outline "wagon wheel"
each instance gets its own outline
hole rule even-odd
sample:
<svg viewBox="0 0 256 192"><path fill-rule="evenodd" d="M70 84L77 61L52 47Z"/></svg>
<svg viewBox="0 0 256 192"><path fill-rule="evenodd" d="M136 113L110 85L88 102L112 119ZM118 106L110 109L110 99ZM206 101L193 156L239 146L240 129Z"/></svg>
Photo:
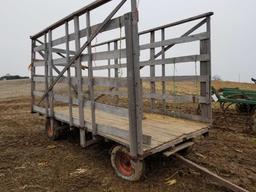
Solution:
<svg viewBox="0 0 256 192"><path fill-rule="evenodd" d="M50 118L47 118L46 121L45 125L45 129L47 136L49 139L54 141L60 139L60 135L61 135L59 127L60 127L60 122Z"/></svg>
<svg viewBox="0 0 256 192"><path fill-rule="evenodd" d="M114 147L111 153L111 163L117 175L122 178L129 181L137 181L140 179L144 172L144 161L140 160L133 160L129 153L129 150L126 148L122 146L117 146L115 147Z"/></svg>

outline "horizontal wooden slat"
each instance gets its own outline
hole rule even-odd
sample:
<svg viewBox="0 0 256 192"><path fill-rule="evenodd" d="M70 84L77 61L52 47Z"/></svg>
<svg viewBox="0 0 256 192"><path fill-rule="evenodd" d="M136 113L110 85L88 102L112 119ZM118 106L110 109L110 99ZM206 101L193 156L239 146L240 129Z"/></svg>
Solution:
<svg viewBox="0 0 256 192"><path fill-rule="evenodd" d="M120 50L108 51L94 53L93 52L92 57L94 61L101 60L115 59L124 58L126 57L126 50L124 49ZM53 59L53 64L57 66L63 66L67 65L67 63L66 58L60 58L56 59ZM87 62L88 60L88 56L87 54L83 54L81 57L81 61L83 62ZM74 63L72 66L75 67ZM72 57L69 58L72 59ZM43 64L42 62L41 64Z"/></svg>
<svg viewBox="0 0 256 192"><path fill-rule="evenodd" d="M41 76L37 75L38 76L34 76L33 79L34 82L45 82L45 76ZM57 82L62 83L67 83L69 82L67 77L63 77ZM76 84L77 82L77 78L75 77L73 77L71 78L72 84ZM58 78L56 77L56 76L52 78L54 79ZM48 81L50 81L50 77L48 77Z"/></svg>
<svg viewBox="0 0 256 192"><path fill-rule="evenodd" d="M127 144L129 140L129 131L122 129L117 128L110 125L104 125L96 124L97 130L97 134L104 136L108 135L121 138L127 141L127 143L122 143L128 146ZM150 136L144 134L142 135L143 143L143 144L148 145L152 144L151 143L151 136ZM90 122L86 122L86 126L88 131L92 131L92 127Z"/></svg>
<svg viewBox="0 0 256 192"><path fill-rule="evenodd" d="M159 113L170 116L178 118L181 118L189 120L198 121L207 123L211 122L211 120L200 115L187 114L187 113L172 111L163 111L159 109L152 109L154 110L150 110L150 112Z"/></svg>
<svg viewBox="0 0 256 192"><path fill-rule="evenodd" d="M98 95L108 95L115 96L126 97L129 95L125 92L118 91L112 90L114 91L95 91L95 94Z"/></svg>
<svg viewBox="0 0 256 192"><path fill-rule="evenodd" d="M153 43L145 44L140 46L140 50L142 50L154 48L166 46L174 44L179 44L191 42L200 40L209 39L210 36L208 32L204 32L204 33L197 34L184 37L177 38L161 41Z"/></svg>
<svg viewBox="0 0 256 192"><path fill-rule="evenodd" d="M143 97L148 99L152 99L165 100L170 101L176 103L192 102L193 103L206 103L207 101L207 99L205 97L189 95L173 95L165 94L149 93L143 93Z"/></svg>
<svg viewBox="0 0 256 192"><path fill-rule="evenodd" d="M45 61L43 60L34 60L33 63L34 67L45 66Z"/></svg>
<svg viewBox="0 0 256 192"><path fill-rule="evenodd" d="M127 64L114 64L112 65L108 65L96 66L91 69L96 70L100 70L111 69L122 68L126 68L127 66Z"/></svg>
<svg viewBox="0 0 256 192"><path fill-rule="evenodd" d="M112 30L124 25L124 21L123 16L119 17L118 17L111 20L108 24L101 32L104 32ZM66 37L64 36L62 37L61 37L52 41L52 45L53 47L59 45L60 45L66 42ZM80 30L80 38L86 37L87 35L87 28ZM44 50L44 44L34 48L35 51L39 51ZM75 40L75 34L73 33L69 35L69 41L71 41ZM99 24L97 24L93 26L91 28L92 33L101 25Z"/></svg>
<svg viewBox="0 0 256 192"><path fill-rule="evenodd" d="M99 60L116 59L121 58L125 58L126 56L126 49L122 49L123 50L104 51L106 52L97 52L92 54L92 59L96 61ZM87 55L83 55L81 58L82 61L88 61L88 55L86 54Z"/></svg>
<svg viewBox="0 0 256 192"><path fill-rule="evenodd" d="M143 77L141 78L143 82L144 81L157 82L161 82L166 81L164 82L173 81L193 81L204 82L208 80L208 76L204 75L202 76L173 76L157 77Z"/></svg>
<svg viewBox="0 0 256 192"><path fill-rule="evenodd" d="M44 93L45 92L37 91L33 91L33 95L37 97L41 97Z"/></svg>
<svg viewBox="0 0 256 192"><path fill-rule="evenodd" d="M127 85L127 79L125 78L108 78L98 77L96 78L95 76L94 81L94 85L97 86L113 87L126 87Z"/></svg>
<svg viewBox="0 0 256 192"><path fill-rule="evenodd" d="M183 63L199 61L208 61L210 59L209 55L205 54L201 55L193 55L177 57L162 59L147 61L141 61L140 64L141 67L146 66L154 65L171 64Z"/></svg>
<svg viewBox="0 0 256 192"><path fill-rule="evenodd" d="M61 53L66 54L67 51L65 49L53 48L52 47L52 52L57 53ZM75 51L69 50L69 54L71 55L75 55L77 53Z"/></svg>
<svg viewBox="0 0 256 192"><path fill-rule="evenodd" d="M45 108L34 105L33 108L33 112L36 112L41 114L45 114Z"/></svg>
<svg viewBox="0 0 256 192"><path fill-rule="evenodd" d="M113 106L100 103L95 103L95 108L99 110L114 114L119 116L128 117L128 109L126 108L124 108Z"/></svg>

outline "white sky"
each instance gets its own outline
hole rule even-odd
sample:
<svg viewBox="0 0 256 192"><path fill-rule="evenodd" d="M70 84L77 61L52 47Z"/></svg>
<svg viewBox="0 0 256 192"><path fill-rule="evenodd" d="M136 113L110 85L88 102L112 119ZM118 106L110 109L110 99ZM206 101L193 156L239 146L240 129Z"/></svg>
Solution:
<svg viewBox="0 0 256 192"><path fill-rule="evenodd" d="M256 17L256 0L193 0L140 0L139 4L140 18L139 28L141 30L165 24L206 12L213 11L215 14L212 19L212 75L218 74L225 80L238 81L240 76L241 81L249 82L251 77L256 77L256 51L255 47L256 41L256 27L255 23ZM74 11L93 1L91 0L46 0L42 1L36 0L0 0L0 55L0 76L7 73L23 75L30 75L27 67L30 63L30 41L29 36L35 34L49 25ZM95 20L102 19L101 14L106 15L111 9L104 9ZM118 0L113 0L115 4Z"/></svg>

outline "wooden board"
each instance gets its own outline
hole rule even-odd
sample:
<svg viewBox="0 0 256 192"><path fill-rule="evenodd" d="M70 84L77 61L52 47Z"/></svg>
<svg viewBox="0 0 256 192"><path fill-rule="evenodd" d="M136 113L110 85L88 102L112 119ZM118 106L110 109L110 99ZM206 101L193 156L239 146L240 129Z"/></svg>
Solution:
<svg viewBox="0 0 256 192"><path fill-rule="evenodd" d="M143 151L146 152L170 143L170 148L172 145L174 146L183 141L183 139L189 139L207 132L208 124L194 121L181 119L168 116L160 115L156 114L144 113L144 117L142 122L143 134L151 136L151 145L143 145ZM96 124L108 127L109 126L120 129L128 131L129 125L128 117L120 116L116 114L110 113L97 109L96 110ZM55 107L55 114L61 114L62 118L68 119L69 111L68 107ZM108 138L121 143L129 145L129 141L119 137L108 134L107 137ZM84 108L85 116L85 121L91 123L91 110L89 106ZM74 122L78 121L79 115L78 108L73 106L73 114Z"/></svg>

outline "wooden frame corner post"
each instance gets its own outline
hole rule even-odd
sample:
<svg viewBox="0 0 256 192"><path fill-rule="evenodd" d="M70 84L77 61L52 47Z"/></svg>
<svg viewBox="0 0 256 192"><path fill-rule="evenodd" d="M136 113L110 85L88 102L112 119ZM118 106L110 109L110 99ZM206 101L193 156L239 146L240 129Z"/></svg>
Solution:
<svg viewBox="0 0 256 192"><path fill-rule="evenodd" d="M136 158L143 153L142 146L142 104L140 75L139 58L139 48L138 29L137 22L138 22L137 18L135 14L128 13L124 16L125 20L126 47L127 57L127 71L128 89L128 93L129 123L129 128L130 148L130 152L131 156Z"/></svg>
<svg viewBox="0 0 256 192"><path fill-rule="evenodd" d="M201 82L200 87L200 94L202 97L206 97L207 101L207 102L200 105L202 116L205 119L209 121L211 121L212 117L211 98L211 18L209 15L206 19L206 27L209 38L204 40L201 40L200 43L200 53L201 55L205 54L209 55L209 60L207 61L201 61L200 64L200 74L201 76L205 75L208 77L207 78L206 82Z"/></svg>

